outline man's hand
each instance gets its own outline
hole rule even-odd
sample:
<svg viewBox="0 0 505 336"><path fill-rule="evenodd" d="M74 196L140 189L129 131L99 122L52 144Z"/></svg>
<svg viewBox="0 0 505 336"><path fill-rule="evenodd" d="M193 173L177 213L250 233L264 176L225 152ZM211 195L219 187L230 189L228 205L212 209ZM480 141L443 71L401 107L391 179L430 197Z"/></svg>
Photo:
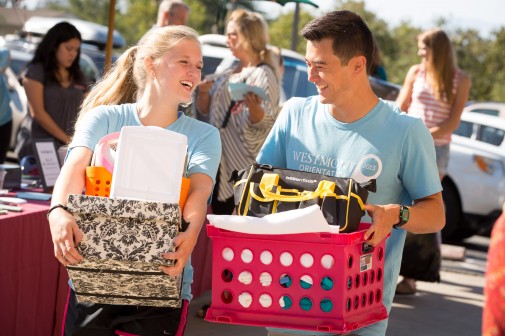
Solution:
<svg viewBox="0 0 505 336"><path fill-rule="evenodd" d="M396 217L396 222L392 214L395 210L391 208L395 205L387 205L383 206L370 204L366 204L365 208L369 215L372 219L372 224L365 234L365 238L371 246L376 246L382 242L389 234L391 231L393 226L398 220L399 216Z"/></svg>

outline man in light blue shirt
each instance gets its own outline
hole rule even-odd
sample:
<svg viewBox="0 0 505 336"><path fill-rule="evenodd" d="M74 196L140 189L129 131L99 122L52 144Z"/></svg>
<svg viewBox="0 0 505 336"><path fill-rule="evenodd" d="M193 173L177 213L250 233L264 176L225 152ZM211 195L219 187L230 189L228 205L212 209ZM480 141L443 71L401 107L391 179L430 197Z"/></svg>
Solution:
<svg viewBox="0 0 505 336"><path fill-rule="evenodd" d="M377 245L387 237L384 277L383 302L389 314L400 268L405 232L424 233L440 231L445 223L444 211L432 137L421 120L402 113L396 105L378 99L372 90L368 79L374 48L372 33L360 17L350 11L333 11L313 20L303 28L302 34L307 41L306 59L309 75L308 80L316 85L319 95L306 98L294 98L286 103L257 157L258 163L341 177L351 177L360 183L372 179L377 180L377 192L369 195L366 209L372 224L365 237L371 245ZM387 319L352 332L353 335L377 336L386 334ZM269 328L269 335L297 335L302 334L318 335L322 333Z"/></svg>

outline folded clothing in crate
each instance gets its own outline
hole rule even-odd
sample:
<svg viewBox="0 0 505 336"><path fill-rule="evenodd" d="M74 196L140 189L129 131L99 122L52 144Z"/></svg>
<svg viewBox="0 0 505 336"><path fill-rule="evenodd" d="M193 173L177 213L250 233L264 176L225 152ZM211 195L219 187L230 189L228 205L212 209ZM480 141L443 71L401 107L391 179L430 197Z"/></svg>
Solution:
<svg viewBox="0 0 505 336"><path fill-rule="evenodd" d="M212 322L305 330L316 332L346 333L387 318L388 314L382 302L385 248L385 241L374 247L369 246L364 239L365 230L369 228L369 224L360 224L358 231L351 233L312 233L277 235L253 234L239 233L216 228L212 225L207 225L207 232L212 241L212 303L206 314L206 320Z"/></svg>
<svg viewBox="0 0 505 336"><path fill-rule="evenodd" d="M262 217L268 214L301 208L316 204L320 206L324 216L330 225L339 225L339 232L355 232L365 212L364 205L368 197L368 191L375 192L376 188L375 180L360 184L350 178L335 177L259 164L253 164L249 168L233 172L230 181L234 183L234 197L237 213L239 215L247 216Z"/></svg>
<svg viewBox="0 0 505 336"><path fill-rule="evenodd" d="M180 307L182 301L180 296L182 277L170 277L159 270L159 265L172 265L172 261L164 259L160 254L174 251L172 242L178 233L181 222L181 212L178 204L120 199L81 195L69 195L67 206L76 219L78 225L85 237L76 247L85 260L76 265L68 265L67 268L79 302L168 307Z"/></svg>

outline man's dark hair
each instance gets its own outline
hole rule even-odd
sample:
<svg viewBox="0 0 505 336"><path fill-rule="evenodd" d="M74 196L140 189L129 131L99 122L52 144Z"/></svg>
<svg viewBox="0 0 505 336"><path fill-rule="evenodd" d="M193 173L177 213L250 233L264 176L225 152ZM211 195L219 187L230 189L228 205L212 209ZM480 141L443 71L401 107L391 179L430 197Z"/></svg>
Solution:
<svg viewBox="0 0 505 336"><path fill-rule="evenodd" d="M369 73L373 60L374 45L373 36L369 28L359 15L349 11L343 10L341 11L334 11L327 13L322 16L312 20L302 29L301 33L304 38L309 41L319 41L328 38L333 39L333 50L335 55L340 58L343 65L347 65L351 58L362 54L366 59L367 65L367 73Z"/></svg>

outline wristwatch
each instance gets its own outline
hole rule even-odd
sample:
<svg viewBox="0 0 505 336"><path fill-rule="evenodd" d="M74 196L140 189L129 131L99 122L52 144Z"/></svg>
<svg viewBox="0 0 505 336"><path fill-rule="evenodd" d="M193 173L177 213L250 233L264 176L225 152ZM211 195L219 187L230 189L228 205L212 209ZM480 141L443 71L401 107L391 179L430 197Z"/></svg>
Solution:
<svg viewBox="0 0 505 336"><path fill-rule="evenodd" d="M404 225L408 222L410 216L410 212L408 207L403 205L400 205L400 207L399 222L396 224L392 227L396 229Z"/></svg>

